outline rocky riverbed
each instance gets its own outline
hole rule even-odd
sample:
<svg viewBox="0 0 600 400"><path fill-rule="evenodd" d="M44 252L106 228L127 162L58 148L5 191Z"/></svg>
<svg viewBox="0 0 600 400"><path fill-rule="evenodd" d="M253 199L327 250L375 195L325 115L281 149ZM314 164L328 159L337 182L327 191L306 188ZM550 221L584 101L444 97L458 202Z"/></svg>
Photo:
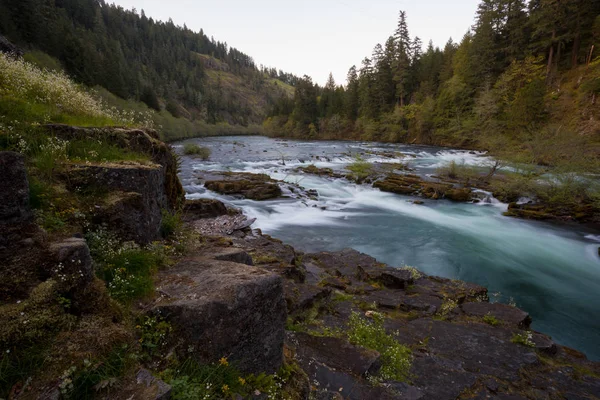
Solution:
<svg viewBox="0 0 600 400"><path fill-rule="evenodd" d="M586 360L584 355L572 349L558 345L547 335L531 330L531 318L528 313L513 306L489 302L488 289L475 284L427 275L413 268L393 268L353 249L305 254L278 240L249 227L224 235L216 228L237 217L223 207L219 212L191 222L194 228L205 235L205 240L195 251L204 261L186 261L161 276L162 287L168 295L167 304L182 302L193 283L179 280L175 286L168 282L193 268L202 268L195 273L207 274L207 282L252 268L280 278L280 288L267 290L268 296L254 305L252 294L244 308L261 307L269 303L271 323L284 298L288 314L284 340L283 321L278 315L280 325L254 329L269 329L261 337L270 349L278 345L284 346L286 353L299 364L307 375L310 391L324 399L443 399L470 398L529 399L588 398L600 397L600 365ZM382 367L382 355L377 351L352 344L350 320L360 318L374 325L379 317L385 332L408 350L409 369L405 380L376 379ZM225 341L226 332L239 331L239 321L220 315L224 320L214 333ZM175 323L192 332L209 332L204 329L187 327L192 320ZM244 359L256 357L249 348L234 354ZM206 305L206 297L220 299L222 289L218 289L198 301ZM196 205L205 203L214 204L209 200L196 200ZM186 306L199 310L188 301ZM266 315L257 309L254 313Z"/></svg>

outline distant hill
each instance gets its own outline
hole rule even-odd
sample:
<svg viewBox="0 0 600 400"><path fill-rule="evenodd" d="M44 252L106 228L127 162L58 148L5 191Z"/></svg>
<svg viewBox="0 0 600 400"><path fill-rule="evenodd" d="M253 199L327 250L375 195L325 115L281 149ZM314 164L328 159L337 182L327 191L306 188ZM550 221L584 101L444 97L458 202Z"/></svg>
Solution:
<svg viewBox="0 0 600 400"><path fill-rule="evenodd" d="M186 27L177 26L170 20L166 22L156 21L141 12L107 4L102 0L1 0L0 5L0 33L27 51L26 59L48 69L62 69L79 82L91 87L101 87L117 97L108 102L126 99L133 108L140 109L134 102L142 102L169 120L172 131L167 133L171 136L187 136L191 125L198 124L238 125L245 127L262 123L269 109L279 98L292 96L297 77L272 68L258 67L251 57L236 49L205 35L203 31L194 32ZM188 125L186 132L176 132L178 126ZM173 122L171 118L188 120Z"/></svg>

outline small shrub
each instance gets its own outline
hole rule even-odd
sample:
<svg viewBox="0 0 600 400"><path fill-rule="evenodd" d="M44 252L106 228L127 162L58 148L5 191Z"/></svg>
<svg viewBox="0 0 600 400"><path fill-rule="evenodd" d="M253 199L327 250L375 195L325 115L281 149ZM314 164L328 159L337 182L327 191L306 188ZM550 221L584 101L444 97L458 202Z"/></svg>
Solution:
<svg viewBox="0 0 600 400"><path fill-rule="evenodd" d="M352 175L356 180L361 181L368 177L372 173L372 168L371 164L365 161L360 157L356 157L356 161L345 168L350 171Z"/></svg>
<svg viewBox="0 0 600 400"><path fill-rule="evenodd" d="M494 326L496 326L500 324L500 321L494 316L489 313L483 317L483 321L488 324Z"/></svg>
<svg viewBox="0 0 600 400"><path fill-rule="evenodd" d="M400 268L400 269L409 271L413 280L417 280L423 277L423 275L417 268L410 266L405 265L404 267Z"/></svg>
<svg viewBox="0 0 600 400"><path fill-rule="evenodd" d="M183 225L181 218L181 214L177 212L178 213L172 213L166 210L162 210L162 215L160 231L162 238L170 238L176 235L181 229Z"/></svg>
<svg viewBox="0 0 600 400"><path fill-rule="evenodd" d="M184 150L183 150L185 155L196 156L200 158L205 161L209 159L211 154L211 150L208 148L200 146L196 144L190 143L188 143L184 145Z"/></svg>
<svg viewBox="0 0 600 400"><path fill-rule="evenodd" d="M107 282L110 295L117 300L123 303L128 303L133 300L147 295L153 291L153 282L152 277L157 268L155 257L151 252L141 249L128 249L120 252L115 256L109 259L105 267L102 272L104 279Z"/></svg>
<svg viewBox="0 0 600 400"><path fill-rule="evenodd" d="M97 265L98 274L106 283L111 297L126 305L133 300L147 295L153 291L153 275L165 262L164 250L153 246L145 249L121 243L116 235L103 229L87 233L86 237L92 257Z"/></svg>
<svg viewBox="0 0 600 400"><path fill-rule="evenodd" d="M522 333L515 333L513 336L511 340L512 343L519 344L523 345L527 347L535 347L535 343L533 341L533 334L530 330Z"/></svg>
<svg viewBox="0 0 600 400"><path fill-rule="evenodd" d="M143 316L143 318L135 328L139 331L140 337L139 341L147 356L152 357L163 348L168 342L169 335L172 331L172 325L158 317Z"/></svg>
<svg viewBox="0 0 600 400"><path fill-rule="evenodd" d="M391 335L387 334L383 325L384 319L382 314L375 312L371 312L372 321L367 320L357 313L353 312L348 322L349 329L348 338L351 343L377 351L381 354L382 367L379 374L380 378L384 380L393 380L403 382L408 381L412 354L409 348L401 344Z"/></svg>
<svg viewBox="0 0 600 400"><path fill-rule="evenodd" d="M439 316L444 317L446 316L458 307L458 303L455 299L445 298L442 304L438 313Z"/></svg>

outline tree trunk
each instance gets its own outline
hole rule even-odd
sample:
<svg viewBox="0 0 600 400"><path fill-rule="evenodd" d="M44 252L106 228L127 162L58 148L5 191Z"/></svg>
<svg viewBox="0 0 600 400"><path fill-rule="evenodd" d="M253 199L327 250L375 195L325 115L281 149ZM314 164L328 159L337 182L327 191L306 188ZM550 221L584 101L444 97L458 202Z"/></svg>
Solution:
<svg viewBox="0 0 600 400"><path fill-rule="evenodd" d="M572 49L571 64L571 68L575 69L578 65L578 58L580 50L581 44L581 37L579 32L578 32L574 40L573 48Z"/></svg>
<svg viewBox="0 0 600 400"><path fill-rule="evenodd" d="M553 63L554 51L554 41L556 36L556 32L557 31L553 30L552 35L551 45L550 46L548 58L547 71L546 75L547 81L550 77Z"/></svg>

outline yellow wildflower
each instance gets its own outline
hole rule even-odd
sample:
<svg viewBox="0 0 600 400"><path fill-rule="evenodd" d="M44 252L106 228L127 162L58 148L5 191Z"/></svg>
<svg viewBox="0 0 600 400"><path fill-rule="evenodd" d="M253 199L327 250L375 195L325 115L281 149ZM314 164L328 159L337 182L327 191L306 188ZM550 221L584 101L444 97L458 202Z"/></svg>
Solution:
<svg viewBox="0 0 600 400"><path fill-rule="evenodd" d="M245 385L246 384L246 380L244 378L240 377L239 376L238 380L241 385Z"/></svg>
<svg viewBox="0 0 600 400"><path fill-rule="evenodd" d="M219 360L219 363L224 366L228 366L229 364L227 360L227 358L223 357Z"/></svg>
<svg viewBox="0 0 600 400"><path fill-rule="evenodd" d="M229 390L229 386L227 385L223 385L222 388L223 393L227 393Z"/></svg>

